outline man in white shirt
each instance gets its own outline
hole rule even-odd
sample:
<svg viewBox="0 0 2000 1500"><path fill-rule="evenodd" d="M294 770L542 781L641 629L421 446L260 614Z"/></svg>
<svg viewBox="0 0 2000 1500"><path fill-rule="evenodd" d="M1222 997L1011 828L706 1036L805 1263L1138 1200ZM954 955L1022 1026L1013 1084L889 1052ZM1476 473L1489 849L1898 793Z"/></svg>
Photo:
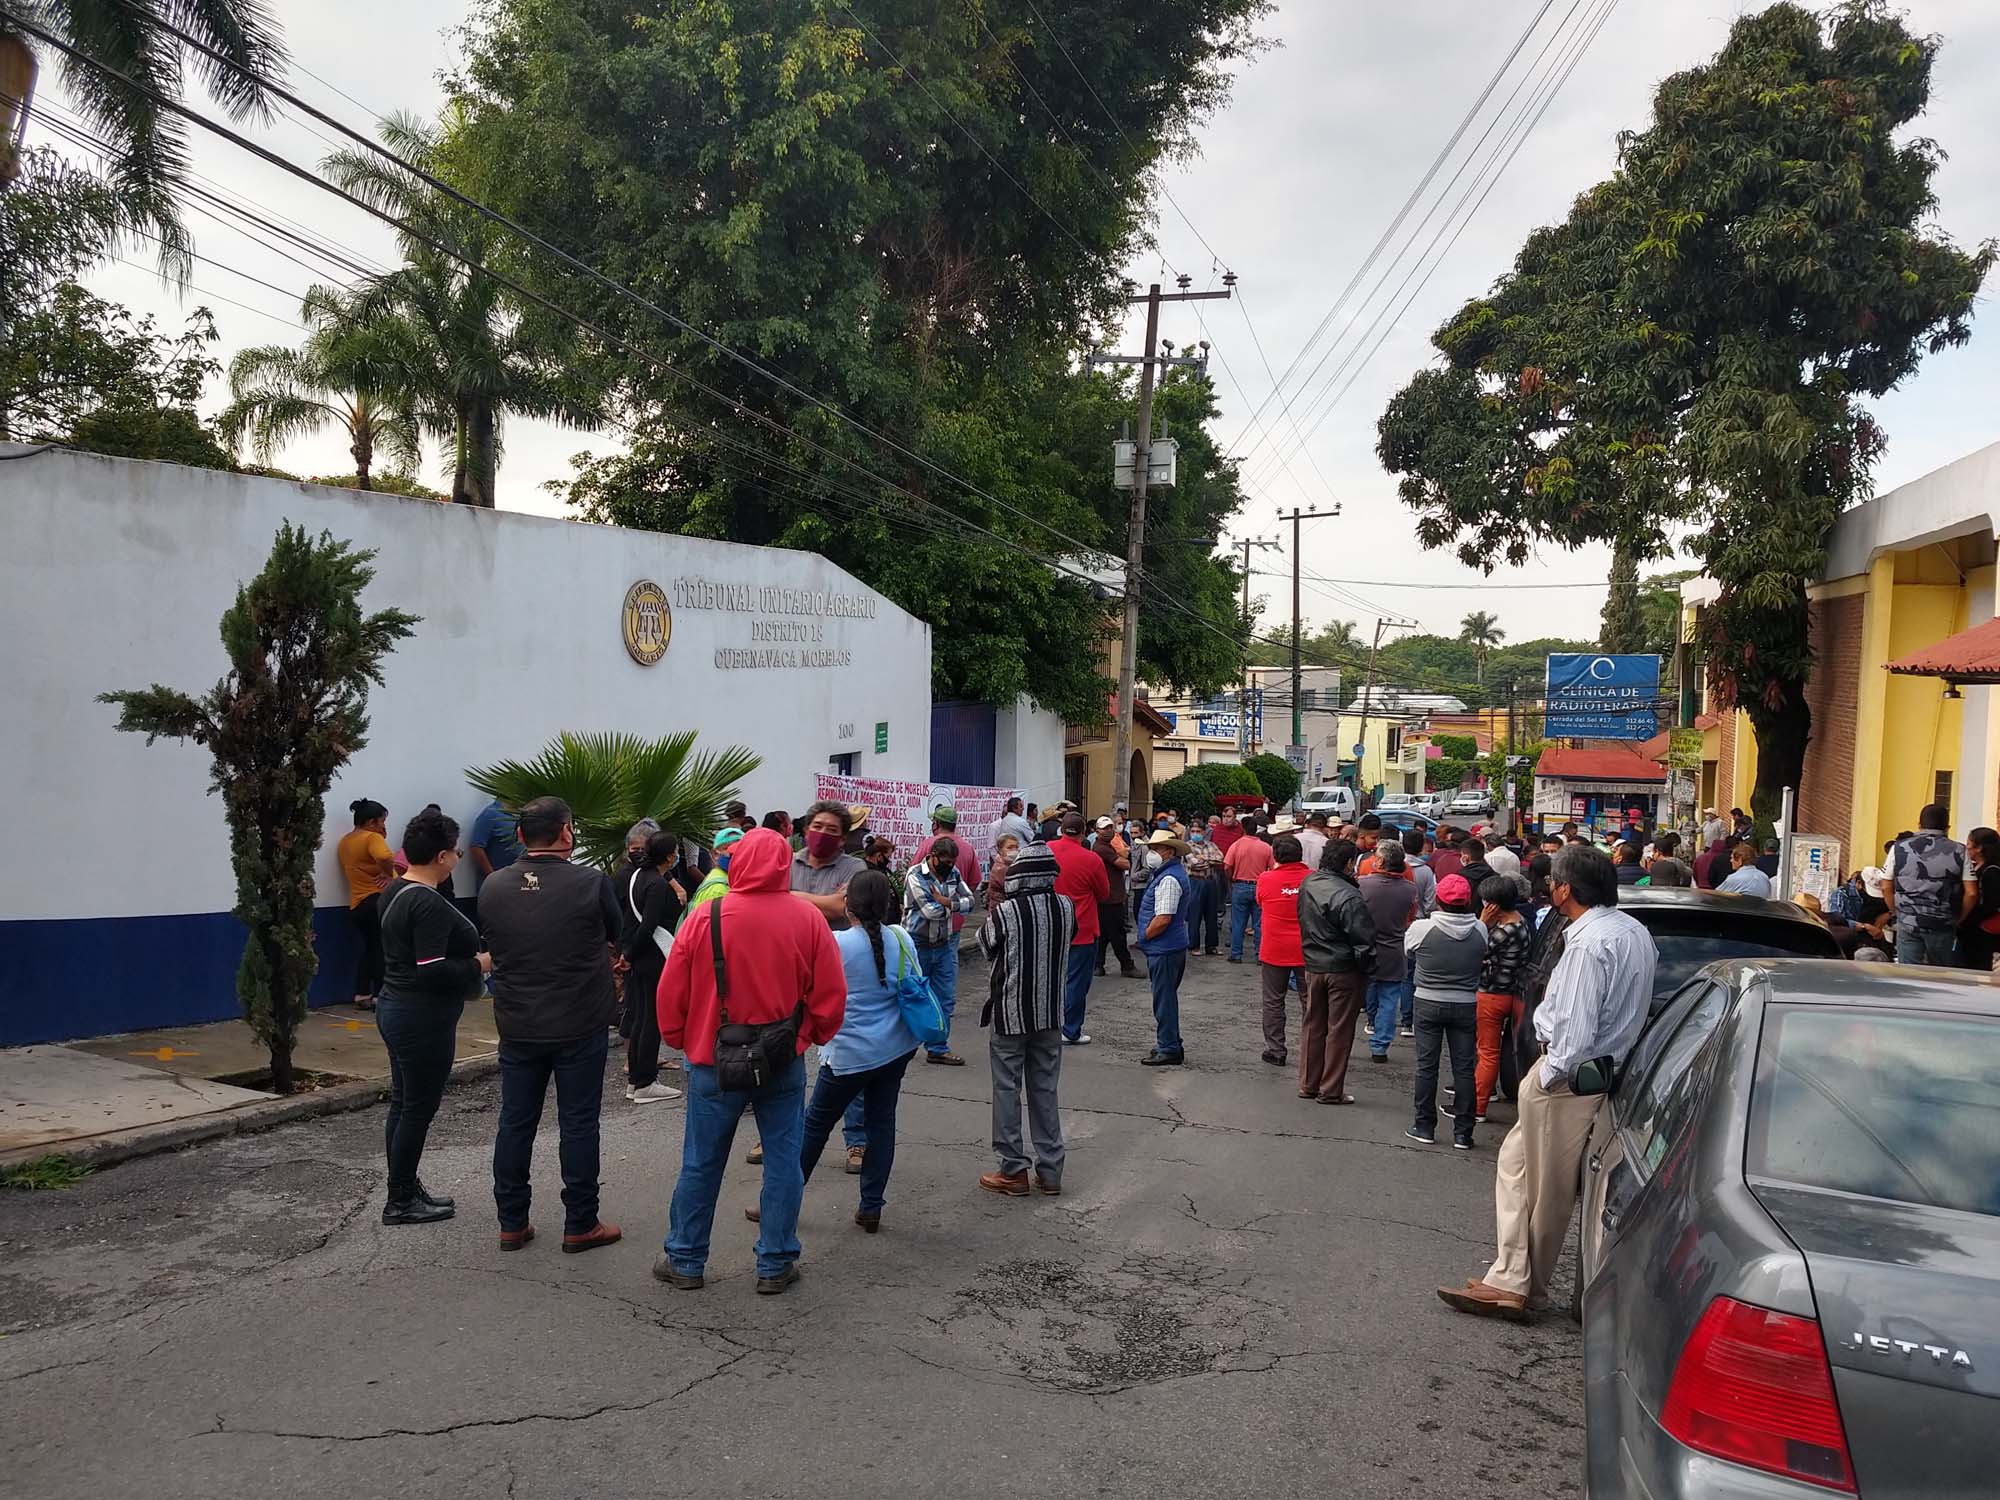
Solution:
<svg viewBox="0 0 2000 1500"><path fill-rule="evenodd" d="M1616 910L1618 887L1614 865L1601 851L1576 843L1557 853L1550 878L1553 908L1568 920L1561 954L1533 1022L1544 1054L1521 1081L1517 1121L1501 1146L1496 1175L1496 1258L1484 1277L1458 1288L1439 1288L1441 1300L1463 1312L1520 1319L1548 1304L1548 1287L1574 1211L1582 1158L1603 1096L1574 1094L1570 1082L1583 1062L1599 1058L1621 1066L1645 1025L1658 956L1652 938L1634 918Z"/></svg>
<svg viewBox="0 0 2000 1500"><path fill-rule="evenodd" d="M999 838L1010 834L1019 840L1022 850L1026 849L1035 840L1035 827L1025 818L1023 798L1013 797L1007 801L1005 812L990 825L993 842L997 845Z"/></svg>

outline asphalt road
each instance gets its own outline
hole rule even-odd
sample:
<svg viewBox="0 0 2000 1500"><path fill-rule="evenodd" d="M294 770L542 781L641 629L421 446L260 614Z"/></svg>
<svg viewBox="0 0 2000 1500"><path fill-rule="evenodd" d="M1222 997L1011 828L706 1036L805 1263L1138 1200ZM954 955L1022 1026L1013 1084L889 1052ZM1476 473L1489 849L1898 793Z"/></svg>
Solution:
<svg viewBox="0 0 2000 1500"><path fill-rule="evenodd" d="M1191 964L1184 1017L1189 1066L1143 1070L1151 1023L1144 981L1098 980L1091 1002L1095 1046L1066 1053L1062 1100L1070 1147L1065 1197L1000 1200L975 1186L991 1162L979 964L963 974L959 1070L915 1064L904 1089L898 1157L881 1235L852 1227L855 1186L831 1152L805 1198L805 1281L782 1298L752 1294L754 1167L730 1168L706 1290L679 1293L650 1279L680 1148L680 1105L629 1106L607 1085L604 1206L626 1241L583 1256L560 1255L552 1105L536 1162L541 1240L518 1255L497 1253L487 1171L498 1084L473 1084L448 1095L424 1163L427 1182L459 1199L460 1217L439 1227L380 1227L380 1110L322 1119L121 1165L66 1191L5 1194L0 1214L0 1493L33 1497L392 1496L855 1495L1282 1495L1548 1497L1580 1490L1581 1368L1578 1330L1562 1317L1527 1326L1472 1320L1444 1308L1431 1289L1484 1269L1490 1249L1492 1167L1502 1110L1473 1155L1408 1143L1409 1044L1384 1068L1358 1050L1349 1110L1297 1100L1290 1073L1260 1062L1253 965Z"/></svg>

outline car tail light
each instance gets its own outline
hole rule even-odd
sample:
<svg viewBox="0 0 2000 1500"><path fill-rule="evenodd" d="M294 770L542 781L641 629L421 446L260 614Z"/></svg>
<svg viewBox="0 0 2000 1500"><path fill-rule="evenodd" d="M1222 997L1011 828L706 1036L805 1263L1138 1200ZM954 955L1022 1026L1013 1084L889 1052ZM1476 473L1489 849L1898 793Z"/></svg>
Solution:
<svg viewBox="0 0 2000 1500"><path fill-rule="evenodd" d="M1818 1321L1718 1297L1708 1305L1684 1347L1667 1396L1662 1419L1664 1429L1685 1446L1725 1460L1853 1494L1856 1486Z"/></svg>

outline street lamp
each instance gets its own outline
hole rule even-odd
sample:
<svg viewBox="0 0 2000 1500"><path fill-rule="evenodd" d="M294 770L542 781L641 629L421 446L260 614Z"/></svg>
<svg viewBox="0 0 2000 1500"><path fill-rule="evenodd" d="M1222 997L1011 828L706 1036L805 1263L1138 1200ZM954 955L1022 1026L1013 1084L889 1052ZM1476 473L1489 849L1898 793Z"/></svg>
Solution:
<svg viewBox="0 0 2000 1500"><path fill-rule="evenodd" d="M37 62L24 37L0 29L0 190L12 183L20 172L20 158L37 72Z"/></svg>

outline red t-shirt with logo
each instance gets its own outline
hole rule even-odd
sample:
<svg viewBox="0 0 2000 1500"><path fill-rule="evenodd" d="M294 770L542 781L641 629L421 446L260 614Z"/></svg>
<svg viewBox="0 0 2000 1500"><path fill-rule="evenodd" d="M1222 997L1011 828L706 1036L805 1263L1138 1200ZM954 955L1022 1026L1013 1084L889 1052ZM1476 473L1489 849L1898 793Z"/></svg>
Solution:
<svg viewBox="0 0 2000 1500"><path fill-rule="evenodd" d="M1258 877L1256 895L1261 914L1260 962L1274 966L1302 967L1304 963L1299 913L1299 893L1310 872L1303 862L1275 866Z"/></svg>

